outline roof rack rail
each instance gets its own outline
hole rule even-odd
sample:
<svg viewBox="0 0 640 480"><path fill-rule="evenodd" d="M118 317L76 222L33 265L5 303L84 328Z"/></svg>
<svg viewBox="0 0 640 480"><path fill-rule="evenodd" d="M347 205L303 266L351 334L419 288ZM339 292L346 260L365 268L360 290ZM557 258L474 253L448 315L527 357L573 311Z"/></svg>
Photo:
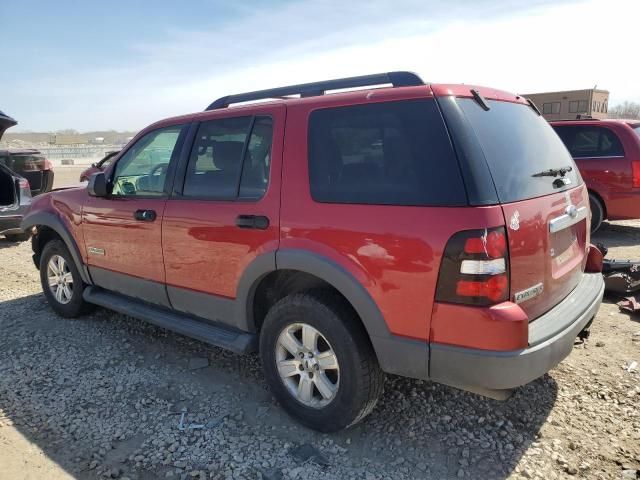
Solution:
<svg viewBox="0 0 640 480"><path fill-rule="evenodd" d="M227 108L231 104L263 99L278 98L291 95L299 95L303 97L317 96L322 95L329 90L345 89L378 85L390 84L396 87L425 85L422 79L415 73L404 71L391 72L344 78L287 86L276 88L230 95L219 98L209 105L205 111Z"/></svg>

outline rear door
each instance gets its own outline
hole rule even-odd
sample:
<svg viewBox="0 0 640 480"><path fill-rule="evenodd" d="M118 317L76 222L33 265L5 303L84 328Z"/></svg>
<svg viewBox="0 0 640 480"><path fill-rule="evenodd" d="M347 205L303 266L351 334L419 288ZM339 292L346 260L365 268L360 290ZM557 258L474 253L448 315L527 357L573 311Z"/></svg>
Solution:
<svg viewBox="0 0 640 480"><path fill-rule="evenodd" d="M179 181L165 208L162 231L162 238L168 295L173 308L214 321L234 325L233 313L238 284L243 273L258 256L262 255L275 266L275 255L279 239L280 178L285 111L284 105L252 106L251 113L239 108L220 110L198 125L190 155L181 169Z"/></svg>
<svg viewBox="0 0 640 480"><path fill-rule="evenodd" d="M586 246L589 241L589 223L588 195L576 166L564 145L547 122L526 104L501 101L487 101L490 108L487 112L475 100L462 98L457 101L475 133L491 175L504 214L509 246L511 300L519 304L532 320L552 308L571 292L580 281L584 267Z"/></svg>

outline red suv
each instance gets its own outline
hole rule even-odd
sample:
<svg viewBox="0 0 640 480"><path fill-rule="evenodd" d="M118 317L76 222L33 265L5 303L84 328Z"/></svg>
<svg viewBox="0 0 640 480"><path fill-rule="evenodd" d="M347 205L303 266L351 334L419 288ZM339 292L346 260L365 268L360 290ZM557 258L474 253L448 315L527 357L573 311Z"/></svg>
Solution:
<svg viewBox="0 0 640 480"><path fill-rule="evenodd" d="M577 164L588 188L592 216L591 225L592 233L596 231L605 219L616 220L640 218L640 120L590 120L552 121L553 127L564 142Z"/></svg>
<svg viewBox="0 0 640 480"><path fill-rule="evenodd" d="M302 423L324 432L355 424L371 411L383 389L383 372L431 380L502 399L513 389L541 376L571 352L576 336L585 336L603 298L603 279L597 271L599 254L589 243L587 190L566 148L532 103L518 96L492 89L459 85L425 85L414 73L392 72L220 97L203 112L163 120L142 130L105 172L94 174L86 187L62 190L37 198L22 227L37 227L32 247L46 297L54 310L64 317L78 316L94 303L236 352L260 352L267 381L282 406ZM336 93L327 91L374 86Z"/></svg>

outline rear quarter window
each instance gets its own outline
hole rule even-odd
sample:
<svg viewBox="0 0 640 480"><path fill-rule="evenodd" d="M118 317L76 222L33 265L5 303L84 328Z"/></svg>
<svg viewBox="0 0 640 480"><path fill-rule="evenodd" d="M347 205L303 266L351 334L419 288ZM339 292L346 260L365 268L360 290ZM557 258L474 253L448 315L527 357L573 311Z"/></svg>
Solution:
<svg viewBox="0 0 640 480"><path fill-rule="evenodd" d="M624 156L624 149L621 142L615 132L606 127L590 126L561 126L555 125L554 128L566 146L573 158L589 158L612 157L619 157Z"/></svg>
<svg viewBox="0 0 640 480"><path fill-rule="evenodd" d="M425 206L432 205L464 205L468 202L456 157L438 107L433 99L425 99L371 104L317 110L311 113L309 124L309 168L311 196L317 202L340 203Z"/></svg>

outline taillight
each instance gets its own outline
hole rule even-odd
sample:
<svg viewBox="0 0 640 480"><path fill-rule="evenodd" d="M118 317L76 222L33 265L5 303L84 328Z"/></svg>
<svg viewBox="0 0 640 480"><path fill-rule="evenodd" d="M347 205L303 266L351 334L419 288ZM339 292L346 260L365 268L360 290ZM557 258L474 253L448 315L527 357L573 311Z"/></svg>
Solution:
<svg viewBox="0 0 640 480"><path fill-rule="evenodd" d="M640 188L640 161L632 161L632 169L633 183L633 187L635 187Z"/></svg>
<svg viewBox="0 0 640 480"><path fill-rule="evenodd" d="M436 300L440 302L469 304L474 305L490 305L502 302L509 298L509 279L508 254L506 233L504 227L482 230L471 230L459 232L452 236L448 242L444 252L437 285Z"/></svg>
<svg viewBox="0 0 640 480"><path fill-rule="evenodd" d="M30 185L27 179L23 178L19 179L19 185L20 189L27 190L31 189L30 188Z"/></svg>
<svg viewBox="0 0 640 480"><path fill-rule="evenodd" d="M51 170L53 169L53 165L51 161L49 159L45 158L44 159L44 169L47 170Z"/></svg>

